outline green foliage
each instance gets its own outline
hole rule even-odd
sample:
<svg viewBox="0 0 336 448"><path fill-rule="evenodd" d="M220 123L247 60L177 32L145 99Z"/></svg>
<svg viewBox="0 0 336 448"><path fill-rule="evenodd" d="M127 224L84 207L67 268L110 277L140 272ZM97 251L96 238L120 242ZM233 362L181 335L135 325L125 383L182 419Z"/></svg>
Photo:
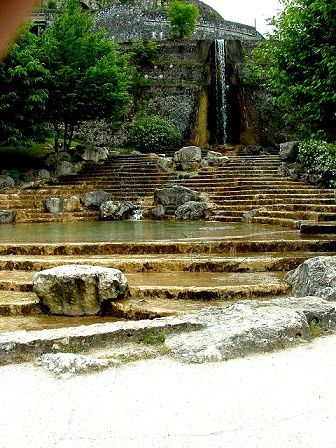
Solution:
<svg viewBox="0 0 336 448"><path fill-rule="evenodd" d="M83 121L100 118L118 119L122 117L129 100L130 75L131 71L128 66L128 57L117 53L114 45L107 37L106 32L93 32L94 17L82 10L77 0L69 0L61 15L55 18L54 24L43 34L40 54L39 56L50 73L50 79L48 85L47 118L53 125L56 135L55 144L60 134L61 126L64 126L64 140L66 147L70 146L75 127Z"/></svg>
<svg viewBox="0 0 336 448"><path fill-rule="evenodd" d="M321 176L321 182L331 187L336 188L336 144L331 144L323 141L313 140L309 140L299 143L299 149L298 160L303 166L305 171L309 174L313 174Z"/></svg>
<svg viewBox="0 0 336 448"><path fill-rule="evenodd" d="M283 108L287 117L296 122L302 136L307 136L319 133L320 137L329 141L335 140L336 118L336 92L335 88L336 80L336 2L328 0L282 0L284 7L283 11L270 22L275 26L275 31L267 37L265 41L259 43L253 54L253 60L248 69L249 79L263 85L273 97L275 103Z"/></svg>
<svg viewBox="0 0 336 448"><path fill-rule="evenodd" d="M182 136L173 124L169 121L159 116L139 116L136 120L131 133L131 142L140 150L149 152L154 151L165 151L173 149L181 142Z"/></svg>
<svg viewBox="0 0 336 448"><path fill-rule="evenodd" d="M172 0L168 8L168 15L170 23L171 34L175 37L183 38L191 36L194 30L196 25L196 21L199 15L199 10L197 6L193 4L189 3L187 4L180 0Z"/></svg>
<svg viewBox="0 0 336 448"><path fill-rule="evenodd" d="M154 334L152 330L147 330L144 335L143 338L143 342L149 345L160 344L164 344L166 339L165 333L161 332Z"/></svg>
<svg viewBox="0 0 336 448"><path fill-rule="evenodd" d="M320 326L318 324L314 318L310 323L309 326L309 330L311 334L313 337L317 337L321 336L322 332L322 330Z"/></svg>
<svg viewBox="0 0 336 448"><path fill-rule="evenodd" d="M44 134L45 126L44 119L45 105L48 94L47 87L49 76L48 72L37 58L38 46L38 38L31 33L28 27L25 27L22 32L18 40L12 47L10 52L4 61L0 65L0 145L28 145L32 143L33 139L37 140Z"/></svg>
<svg viewBox="0 0 336 448"><path fill-rule="evenodd" d="M57 2L54 0L49 0L47 3L47 8L50 9L57 9Z"/></svg>
<svg viewBox="0 0 336 448"><path fill-rule="evenodd" d="M152 68L154 64L154 60L157 55L157 46L156 42L152 41L140 41L134 43L132 47L131 58L134 65L140 68L147 67Z"/></svg>

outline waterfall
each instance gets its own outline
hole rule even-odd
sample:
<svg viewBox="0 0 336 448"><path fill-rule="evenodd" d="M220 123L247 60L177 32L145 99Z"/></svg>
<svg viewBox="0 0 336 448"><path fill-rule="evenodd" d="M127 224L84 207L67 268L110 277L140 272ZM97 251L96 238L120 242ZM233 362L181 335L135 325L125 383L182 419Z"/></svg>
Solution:
<svg viewBox="0 0 336 448"><path fill-rule="evenodd" d="M135 221L138 221L142 219L143 211L144 213L144 208L138 207L140 208L135 209L133 212L132 218L131 219Z"/></svg>
<svg viewBox="0 0 336 448"><path fill-rule="evenodd" d="M226 85L226 47L224 39L220 39L215 41L215 50L216 72L216 117L217 124L216 135L216 139L219 144L225 144L227 141L227 108Z"/></svg>

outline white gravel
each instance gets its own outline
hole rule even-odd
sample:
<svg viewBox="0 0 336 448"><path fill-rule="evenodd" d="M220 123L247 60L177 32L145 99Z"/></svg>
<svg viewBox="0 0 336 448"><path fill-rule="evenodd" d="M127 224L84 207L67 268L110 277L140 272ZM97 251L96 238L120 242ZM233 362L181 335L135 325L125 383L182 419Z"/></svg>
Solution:
<svg viewBox="0 0 336 448"><path fill-rule="evenodd" d="M51 448L186 448L299 448L332 447L336 445L336 336L328 336L289 350L214 364L184 365L169 359L143 361L89 375L57 380L42 369L30 364L0 367L0 448Z"/></svg>

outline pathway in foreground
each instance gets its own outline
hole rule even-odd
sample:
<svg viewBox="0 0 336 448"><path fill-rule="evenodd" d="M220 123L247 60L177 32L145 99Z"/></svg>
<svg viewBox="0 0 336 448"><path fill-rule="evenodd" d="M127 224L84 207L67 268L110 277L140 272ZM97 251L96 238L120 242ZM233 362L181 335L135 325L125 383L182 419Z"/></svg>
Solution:
<svg viewBox="0 0 336 448"><path fill-rule="evenodd" d="M0 422L1 430L0 447L12 448L21 446L27 448L104 448L108 447L137 448L221 448L225 447L244 448L311 448L319 446L331 447L336 445L336 402L335 373L336 363L335 353L336 335L314 340L313 344L301 346L285 351L215 364L183 365L164 359L138 362L90 375L58 380L30 364L0 367L0 387L1 395Z"/></svg>

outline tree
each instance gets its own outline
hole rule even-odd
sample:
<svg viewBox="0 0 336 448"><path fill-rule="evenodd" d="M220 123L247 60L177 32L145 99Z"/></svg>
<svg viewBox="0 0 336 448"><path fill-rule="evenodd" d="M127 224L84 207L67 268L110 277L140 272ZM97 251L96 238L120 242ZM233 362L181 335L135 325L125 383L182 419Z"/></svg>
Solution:
<svg viewBox="0 0 336 448"><path fill-rule="evenodd" d="M77 0L68 0L61 14L55 18L54 24L43 33L39 57L50 74L48 86L48 98L46 106L47 118L53 125L55 133L55 148L57 148L62 126L64 130L63 137L65 148L69 148L74 134L75 127L84 121L101 118L121 119L129 100L128 90L131 84L130 80L132 71L128 64L128 57L117 52L114 44L108 40L106 33L102 31L97 32L93 31L94 19L88 12L83 11Z"/></svg>
<svg viewBox="0 0 336 448"><path fill-rule="evenodd" d="M197 6L193 4L187 4L182 1L178 0L172 0L169 6L168 11L168 15L170 23L171 32L173 36L181 38L190 37L194 30L196 25L196 21L199 15L199 10Z"/></svg>
<svg viewBox="0 0 336 448"><path fill-rule="evenodd" d="M29 32L29 27L25 27L16 43L12 45L11 50L5 59L0 65L0 144L19 145L24 145L32 143L33 139L36 141L45 134L45 106L48 93L47 88L48 76L48 72L39 61L36 56L38 51L38 37Z"/></svg>
<svg viewBox="0 0 336 448"><path fill-rule="evenodd" d="M303 136L316 135L331 140L335 140L336 126L336 38L336 2L328 0L282 0L284 8L282 12L270 22L275 26L275 31L259 44L253 53L253 61L249 68L259 80L266 89L274 98L274 102L284 108L289 117L296 122Z"/></svg>

